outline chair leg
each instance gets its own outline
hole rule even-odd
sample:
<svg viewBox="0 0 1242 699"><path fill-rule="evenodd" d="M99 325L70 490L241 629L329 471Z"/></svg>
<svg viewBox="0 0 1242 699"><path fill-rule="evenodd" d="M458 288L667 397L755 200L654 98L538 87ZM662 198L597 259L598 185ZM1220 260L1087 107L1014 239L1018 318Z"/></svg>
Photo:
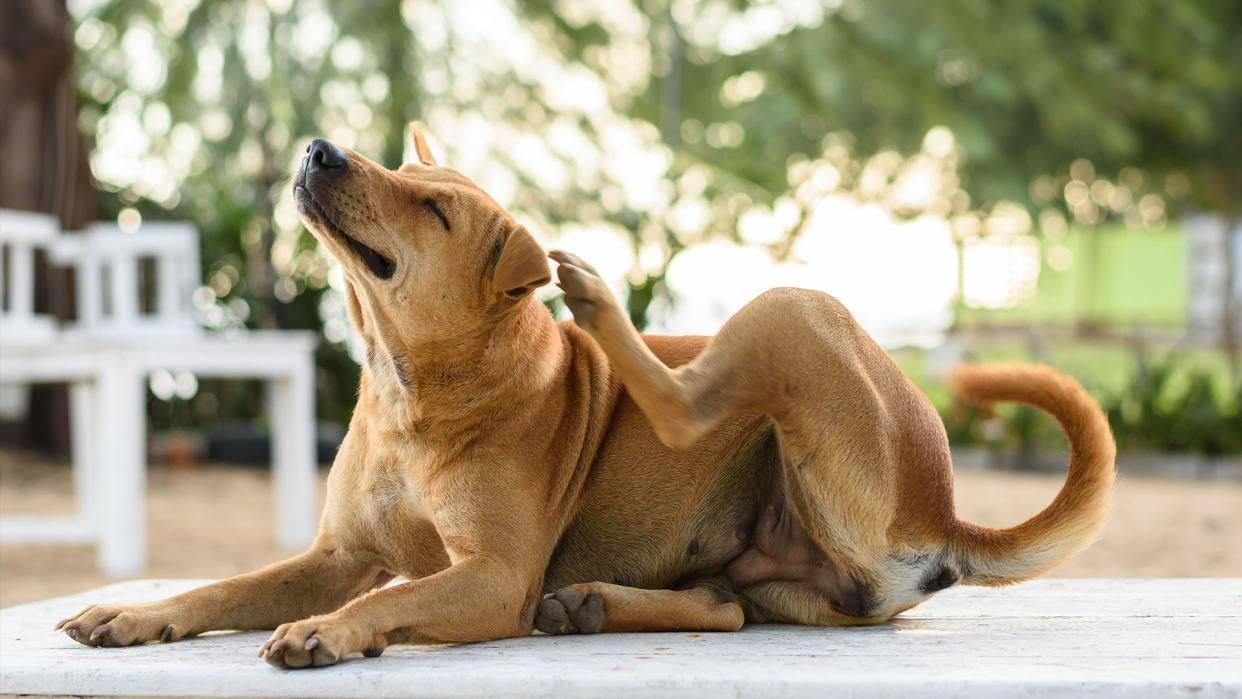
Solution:
<svg viewBox="0 0 1242 699"><path fill-rule="evenodd" d="M70 407L71 452L74 494L78 519L92 532L98 531L97 483L95 467L99 457L95 450L98 437L95 408L96 388L92 381L78 380L70 385Z"/></svg>
<svg viewBox="0 0 1242 699"><path fill-rule="evenodd" d="M104 358L95 397L98 468L97 488L87 496L97 498L95 505L99 535L99 567L105 574L116 577L132 576L141 572L146 566L146 520L145 387L142 382L142 374L129 365L124 356L119 354Z"/></svg>
<svg viewBox="0 0 1242 699"><path fill-rule="evenodd" d="M314 368L310 356L297 363L288 376L268 381L268 405L272 428L272 452L277 541L286 550L307 547L316 535L316 462L314 450Z"/></svg>

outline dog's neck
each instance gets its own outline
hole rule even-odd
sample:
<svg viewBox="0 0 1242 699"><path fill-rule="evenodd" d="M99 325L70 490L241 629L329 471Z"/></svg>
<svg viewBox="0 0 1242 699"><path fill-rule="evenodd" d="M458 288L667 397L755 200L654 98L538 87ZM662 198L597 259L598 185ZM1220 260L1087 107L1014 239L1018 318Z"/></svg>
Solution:
<svg viewBox="0 0 1242 699"><path fill-rule="evenodd" d="M363 365L359 400L374 403L374 414L384 416L385 428L400 433L417 433L425 437L451 434L457 424L479 424L479 415L494 411L496 420L504 420L505 412L523 404L522 399L547 389L565 350L549 311L532 297L527 297L467 338L409 340L364 333L368 353Z"/></svg>

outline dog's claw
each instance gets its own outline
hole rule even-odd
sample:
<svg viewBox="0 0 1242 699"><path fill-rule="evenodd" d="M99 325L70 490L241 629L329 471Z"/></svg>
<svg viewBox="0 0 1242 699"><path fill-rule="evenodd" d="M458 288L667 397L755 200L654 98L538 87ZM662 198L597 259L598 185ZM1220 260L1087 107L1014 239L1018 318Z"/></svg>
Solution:
<svg viewBox="0 0 1242 699"><path fill-rule="evenodd" d="M580 257L562 250L553 250L548 253L548 257L552 259L559 264L573 266L579 268L596 276L600 274L590 265L583 261Z"/></svg>
<svg viewBox="0 0 1242 699"><path fill-rule="evenodd" d="M90 635L90 640L95 640L111 633L110 625L104 624L96 628Z"/></svg>
<svg viewBox="0 0 1242 699"><path fill-rule="evenodd" d="M320 646L320 640L317 636L308 640L305 644L305 648L308 650L314 650Z"/></svg>

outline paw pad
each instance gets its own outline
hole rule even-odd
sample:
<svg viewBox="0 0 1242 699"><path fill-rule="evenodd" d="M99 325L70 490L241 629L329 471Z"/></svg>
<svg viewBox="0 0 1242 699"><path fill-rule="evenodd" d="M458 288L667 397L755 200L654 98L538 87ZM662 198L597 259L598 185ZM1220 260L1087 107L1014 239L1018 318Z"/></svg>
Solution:
<svg viewBox="0 0 1242 699"><path fill-rule="evenodd" d="M576 588L565 588L556 592L546 595L540 604L535 623L537 629L549 634L597 633L603 624L602 597L597 593L584 594Z"/></svg>

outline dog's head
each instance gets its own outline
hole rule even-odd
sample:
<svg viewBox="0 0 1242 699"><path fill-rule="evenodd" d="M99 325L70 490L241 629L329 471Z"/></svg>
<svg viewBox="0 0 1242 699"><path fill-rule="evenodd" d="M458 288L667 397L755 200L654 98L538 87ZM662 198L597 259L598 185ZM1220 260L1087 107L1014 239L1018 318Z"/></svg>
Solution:
<svg viewBox="0 0 1242 699"><path fill-rule="evenodd" d="M341 264L351 292L357 295L363 317L354 319L360 326L371 320L394 329L399 337L445 338L471 330L470 325L511 309L551 279L546 257L532 235L471 181L456 171L438 166L417 123L410 126L419 160L391 171L360 155L321 138L312 142L293 180L294 197L303 223Z"/></svg>

